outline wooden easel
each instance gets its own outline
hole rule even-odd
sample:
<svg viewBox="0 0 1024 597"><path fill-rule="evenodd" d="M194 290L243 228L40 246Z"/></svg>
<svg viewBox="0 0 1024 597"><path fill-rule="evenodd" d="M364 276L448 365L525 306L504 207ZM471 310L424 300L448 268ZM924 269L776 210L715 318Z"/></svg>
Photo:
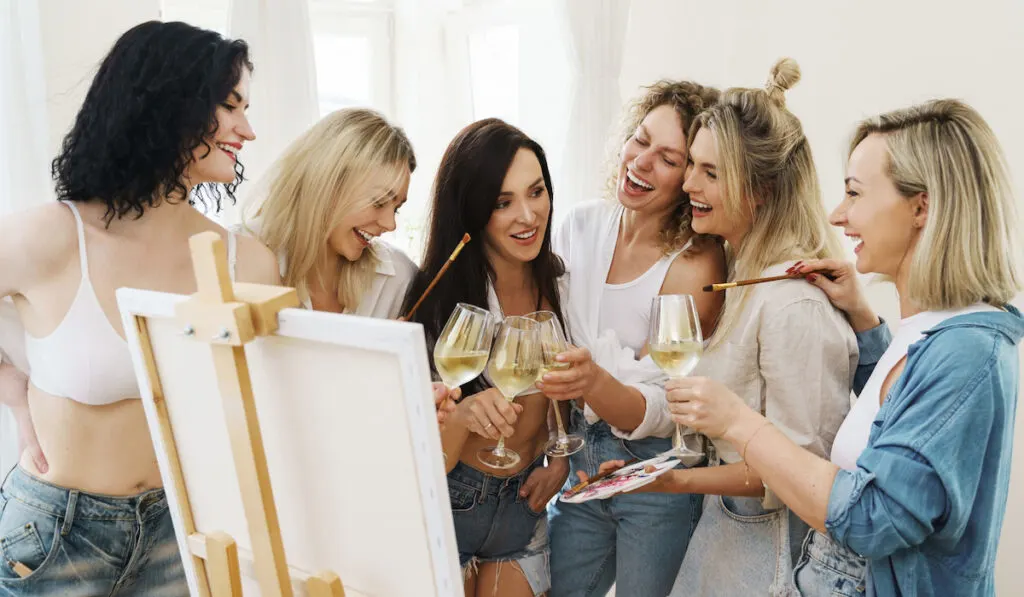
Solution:
<svg viewBox="0 0 1024 597"><path fill-rule="evenodd" d="M294 288L230 282L225 245L216 232L207 232L191 237L190 245L198 292L177 306L176 318L186 336L210 345L252 547L257 580L263 597L293 597L293 592L268 470L244 346L258 337L272 334L277 328L277 315L281 309L299 306L299 301ZM137 316L135 322L140 335L159 420L166 442L166 453L181 506L183 522L202 597L243 597L237 545L229 535L217 532L206 534L197 532L145 319ZM306 579L306 590L311 597L344 597L344 588L337 574L328 571Z"/></svg>

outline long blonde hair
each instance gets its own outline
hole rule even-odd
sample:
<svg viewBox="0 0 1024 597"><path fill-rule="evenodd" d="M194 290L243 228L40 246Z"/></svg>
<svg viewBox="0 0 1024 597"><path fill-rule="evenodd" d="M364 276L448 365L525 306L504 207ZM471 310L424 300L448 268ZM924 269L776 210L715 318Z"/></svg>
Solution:
<svg viewBox="0 0 1024 597"><path fill-rule="evenodd" d="M727 216L734 219L745 209L751 214L752 226L738 251L730 268L730 280L756 277L769 266L794 259L816 259L836 257L841 254L840 240L830 225L824 208L819 181L809 144L800 122L785 106L785 92L800 80L800 71L796 61L784 57L774 65L764 89L731 88L725 91L718 102L696 118L688 137L690 144L701 128L707 128L714 136L718 149L718 172L723 190L722 199ZM738 319L748 295L748 286L729 292L711 345L725 339Z"/></svg>
<svg viewBox="0 0 1024 597"><path fill-rule="evenodd" d="M1004 156L995 134L977 111L959 100L941 99L869 118L859 125L851 141L850 154L869 134L883 135L889 155L889 174L899 192L909 198L925 192L928 198L928 215L919 244L911 261L907 291L915 305L925 310L942 310L966 307L982 300L1000 306L1009 303L1021 289L1016 211Z"/></svg>
<svg viewBox="0 0 1024 597"><path fill-rule="evenodd" d="M689 81L677 81L664 79L645 87L643 92L627 105L618 133L614 139L615 147L609 152L612 157L609 161L609 177L606 183L606 192L609 199L616 199L622 147L634 133L647 115L657 108L666 105L672 107L681 120L683 133L688 130L700 112L715 102L720 95L717 89ZM686 195L680 189L680 195L667 224L661 232L661 248L667 254L679 249L692 238L696 247L717 243L717 239L708 235L697 235L692 229L692 208Z"/></svg>
<svg viewBox="0 0 1024 597"><path fill-rule="evenodd" d="M402 129L390 123L374 110L353 108L336 111L324 117L290 145L272 167L264 193L265 199L254 207L255 212L245 219L245 226L256 233L258 238L286 262L283 283L297 289L301 298L308 299L310 294L308 278L328 246L328 237L344 216L373 204L382 198L363 195L363 189L372 176L381 172L392 172L396 185L416 164L412 146ZM340 259L337 299L348 310L355 310L372 281L378 260L372 246L356 262Z"/></svg>

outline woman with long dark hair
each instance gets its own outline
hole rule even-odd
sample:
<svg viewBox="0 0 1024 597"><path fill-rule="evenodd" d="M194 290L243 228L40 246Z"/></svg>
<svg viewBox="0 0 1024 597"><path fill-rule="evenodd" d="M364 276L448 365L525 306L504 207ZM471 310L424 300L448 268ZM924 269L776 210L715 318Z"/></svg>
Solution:
<svg viewBox="0 0 1024 597"><path fill-rule="evenodd" d="M275 255L253 239L236 238L193 207L194 200L218 210L243 178L238 152L254 135L246 116L251 66L246 43L180 23L146 22L127 31L104 58L53 167L58 201L6 217L0 224L0 297L11 296L26 330L25 352L30 370L27 395L9 391L0 400L31 417L21 417L23 435L37 434L47 467L24 454L0 490L0 595L124 595L173 596L188 594L178 547L115 298L115 289L127 286L189 295L196 289L188 242L197 232L216 231L226 240L232 272L240 281L278 283Z"/></svg>
<svg viewBox="0 0 1024 597"><path fill-rule="evenodd" d="M406 303L415 302L466 232L473 236L413 318L424 325L429 347L433 345L457 303L468 303L490 311L499 317L522 315L545 309L561 316L563 298L559 283L565 271L561 261L551 250L552 194L551 178L543 148L520 131L498 119L487 119L469 125L456 136L446 151L435 180L432 215L423 269L411 287ZM466 397L448 418L442 434L457 541L466 582L466 595L542 595L549 587L545 507L568 476L566 459L550 459L545 467L543 448L548 439L547 417L550 401L535 390L528 390L509 403L483 377L463 388ZM492 469L478 460L477 453L503 436L508 447L523 456L518 465L508 469ZM521 574L506 570L497 584L504 565L510 565Z"/></svg>

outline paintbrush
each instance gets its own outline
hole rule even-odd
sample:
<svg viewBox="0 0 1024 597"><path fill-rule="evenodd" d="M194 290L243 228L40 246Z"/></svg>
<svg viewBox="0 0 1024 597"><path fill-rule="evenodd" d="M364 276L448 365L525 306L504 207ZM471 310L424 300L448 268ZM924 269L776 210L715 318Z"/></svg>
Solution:
<svg viewBox="0 0 1024 597"><path fill-rule="evenodd" d="M715 292L725 290L731 288L768 282L799 278L803 278L807 274L794 273L776 276L738 281L708 285L703 287L703 291L708 292Z"/></svg>
<svg viewBox="0 0 1024 597"><path fill-rule="evenodd" d="M792 273L783 275L761 278L709 285L703 287L703 291L708 292L713 292L725 290L731 288L769 282L791 279L805 278L810 275L815 273L823 276L830 280L835 281L835 276L829 272L819 271L820 272Z"/></svg>
<svg viewBox="0 0 1024 597"><path fill-rule="evenodd" d="M450 255L448 259L431 281L428 286L407 314L399 318L399 321L407 321L410 319L444 274L457 257L463 248L471 239L470 235L466 233Z"/></svg>

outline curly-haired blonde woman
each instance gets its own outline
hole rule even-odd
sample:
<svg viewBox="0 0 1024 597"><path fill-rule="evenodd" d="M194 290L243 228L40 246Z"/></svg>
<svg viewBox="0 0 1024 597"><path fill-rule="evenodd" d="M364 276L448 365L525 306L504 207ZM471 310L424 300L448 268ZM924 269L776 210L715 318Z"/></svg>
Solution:
<svg viewBox="0 0 1024 597"><path fill-rule="evenodd" d="M555 249L565 261L570 275L567 310L572 341L580 347L564 355L575 365L568 371L548 374L538 387L557 400L577 400L572 409L571 426L586 438L586 449L570 457L572 470L593 474L602 460L653 456L671 448L672 423L667 413L662 374L648 358L635 361L645 350L652 299L659 294L694 294L704 327L713 329L722 297L700 292L702 286L725 279L725 257L719 241L696 235L690 227L691 209L682 187L687 169L687 130L699 112L716 101L718 91L687 81L661 81L649 87L627 112L621 148L614 163L610 198L580 205L568 214L554 237ZM700 496L621 495L607 500L576 504L556 503L551 506L552 595L603 595L614 582L621 595L667 595L700 512Z"/></svg>

